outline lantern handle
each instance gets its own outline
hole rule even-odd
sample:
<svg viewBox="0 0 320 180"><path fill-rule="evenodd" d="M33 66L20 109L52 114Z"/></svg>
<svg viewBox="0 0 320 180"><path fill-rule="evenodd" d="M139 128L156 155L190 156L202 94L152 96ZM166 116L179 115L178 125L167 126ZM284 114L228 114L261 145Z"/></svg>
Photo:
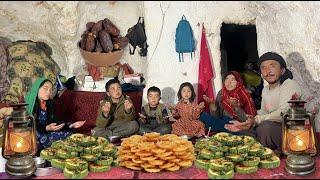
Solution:
<svg viewBox="0 0 320 180"><path fill-rule="evenodd" d="M284 113L281 112L281 116L283 117L283 123L285 124L289 115L290 114Z"/></svg>
<svg viewBox="0 0 320 180"><path fill-rule="evenodd" d="M36 131L35 133L36 129L36 126L35 119L33 115L28 115L28 119L29 119L31 123L32 121L32 126L34 133L33 131L32 136L35 136L32 138L33 140L32 144L33 148L32 147L33 151L31 153L32 157L33 155L34 157L37 152L36 136Z"/></svg>
<svg viewBox="0 0 320 180"><path fill-rule="evenodd" d="M7 118L6 116L4 120L3 135L2 150L2 156L7 159L10 157L8 156L5 155L5 150L7 142L6 140L7 132L9 125L9 119L11 119L11 116L7 116Z"/></svg>
<svg viewBox="0 0 320 180"><path fill-rule="evenodd" d="M308 118L311 124L314 125L316 125L314 123L315 115L313 113L309 112L308 111L305 115L305 118Z"/></svg>
<svg viewBox="0 0 320 180"><path fill-rule="evenodd" d="M314 144L315 142L314 147L316 147L316 149L315 153L311 154L311 156L316 156L318 153L318 149L317 151L318 144L317 137L314 133L316 132L315 124L315 120L316 114L311 112L307 112L305 116L307 119L307 117L309 118L309 122L310 122L313 133L311 134L313 134L314 142Z"/></svg>
<svg viewBox="0 0 320 180"><path fill-rule="evenodd" d="M314 117L314 114L310 112L307 112L305 116L305 117L309 117L310 119Z"/></svg>

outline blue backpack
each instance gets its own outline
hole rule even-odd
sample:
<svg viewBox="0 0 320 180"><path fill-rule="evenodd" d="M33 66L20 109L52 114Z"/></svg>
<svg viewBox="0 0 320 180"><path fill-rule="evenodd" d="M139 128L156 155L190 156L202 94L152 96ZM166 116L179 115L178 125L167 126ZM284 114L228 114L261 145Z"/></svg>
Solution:
<svg viewBox="0 0 320 180"><path fill-rule="evenodd" d="M190 52L191 54L191 59L192 57L192 52L196 51L195 50L195 41L194 39L192 30L190 25L185 16L183 15L177 26L176 31L175 38L176 52L180 53L179 54L179 62L183 62L183 53L187 53Z"/></svg>

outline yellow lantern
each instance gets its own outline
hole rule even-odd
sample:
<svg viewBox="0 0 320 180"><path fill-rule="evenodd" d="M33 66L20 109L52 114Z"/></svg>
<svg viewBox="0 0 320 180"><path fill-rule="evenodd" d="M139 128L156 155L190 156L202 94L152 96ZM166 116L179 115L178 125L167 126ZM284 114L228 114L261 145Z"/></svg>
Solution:
<svg viewBox="0 0 320 180"><path fill-rule="evenodd" d="M303 129L289 128L287 134L287 138L289 149L294 152L301 152L306 150L309 148L310 138L310 133L309 129Z"/></svg>
<svg viewBox="0 0 320 180"><path fill-rule="evenodd" d="M10 149L15 152L18 153L26 153L30 151L32 141L30 137L31 137L31 133L30 131L26 131L24 132L14 132L10 133L9 137L10 143Z"/></svg>
<svg viewBox="0 0 320 180"><path fill-rule="evenodd" d="M315 161L310 157L317 154L317 144L316 140L314 119L312 115L307 112L304 107L305 101L297 100L292 100L287 103L291 103L291 107L286 114L283 115L283 122L282 126L283 134L282 149L284 154L288 156L286 162L285 170L288 172L295 175L304 175L309 174L315 171Z"/></svg>
<svg viewBox="0 0 320 180"><path fill-rule="evenodd" d="M31 176L36 170L35 163L32 156L36 154L37 149L36 140L36 134L35 121L33 116L27 114L26 107L24 107L28 104L17 104L12 106L14 110L11 116L7 117L4 122L3 135L2 152L2 156L8 160L5 168L7 173L11 175L18 176L24 176L22 177Z"/></svg>

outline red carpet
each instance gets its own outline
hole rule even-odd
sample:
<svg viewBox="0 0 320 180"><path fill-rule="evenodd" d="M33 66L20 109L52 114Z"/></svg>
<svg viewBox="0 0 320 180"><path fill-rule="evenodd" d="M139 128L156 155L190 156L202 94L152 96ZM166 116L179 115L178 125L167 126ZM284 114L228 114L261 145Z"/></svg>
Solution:
<svg viewBox="0 0 320 180"><path fill-rule="evenodd" d="M194 166L190 167L192 168L182 169L175 172L171 172L165 171L158 173L149 173L142 171L133 171L125 168L119 167L112 167L110 171L103 173L90 173L85 179L208 179L207 172L204 170L199 169ZM284 166L285 168L285 157L281 161L280 167L273 169L260 169L256 172L252 174L243 174L235 173L234 179L262 179L260 178L269 179L302 179L300 178L309 179L320 179L320 171L317 170L320 169L320 158L318 154L317 156L313 157L315 159L316 167L315 172L309 175L305 176L297 176L291 175L285 171ZM64 179L63 173L52 175L53 176L36 177L39 179ZM6 175L1 173L0 178L1 180L2 178L9 179ZM320 133L317 133L317 139L320 139ZM320 144L318 144L318 152L319 148Z"/></svg>
<svg viewBox="0 0 320 180"><path fill-rule="evenodd" d="M89 175L85 178L88 179L132 179L134 178L134 174L135 172L125 168L119 167L112 167L108 172L100 173L89 173ZM66 179L62 173L58 174L49 176L37 177L35 178L37 179Z"/></svg>
<svg viewBox="0 0 320 180"><path fill-rule="evenodd" d="M103 173L90 173L85 179L134 179L132 178L139 179L208 179L207 172L203 170L197 168L193 166L193 167L185 169L180 170L175 172L168 172L166 171L158 173L149 173L142 171L133 171L125 168L119 167L113 167L110 171ZM234 179L262 179L260 178L269 179L302 179L300 178L309 179L320 179L320 171L316 171L319 169L320 161L319 155L315 157L317 167L315 173L305 176L297 176L291 175L285 171L284 166L285 168L285 159L282 159L280 167L273 169L260 169L255 173L246 175L235 173ZM50 176L38 177L36 179L65 179L63 173L58 174Z"/></svg>

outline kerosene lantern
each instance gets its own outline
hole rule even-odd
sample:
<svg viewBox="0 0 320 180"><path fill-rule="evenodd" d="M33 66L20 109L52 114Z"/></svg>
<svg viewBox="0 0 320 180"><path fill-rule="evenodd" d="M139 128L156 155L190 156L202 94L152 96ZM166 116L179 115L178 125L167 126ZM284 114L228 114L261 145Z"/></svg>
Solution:
<svg viewBox="0 0 320 180"><path fill-rule="evenodd" d="M283 140L282 149L284 154L287 155L286 164L285 168L288 173L295 175L306 175L315 172L315 162L311 156L315 156L317 153L317 144L315 130L314 116L310 113L308 113L304 107L306 102L298 99L293 99L287 102L290 103L290 108L287 113L283 115L283 122L282 126L283 130Z"/></svg>
<svg viewBox="0 0 320 180"><path fill-rule="evenodd" d="M28 115L26 108L27 104L23 103L24 104L19 104L11 105L13 109L12 115L5 118L3 132L2 156L7 159L7 161L5 169L7 173L11 175L24 177L31 176L36 170L35 161L34 163L33 157L36 153L37 149L36 140L36 136L35 121L32 115Z"/></svg>

